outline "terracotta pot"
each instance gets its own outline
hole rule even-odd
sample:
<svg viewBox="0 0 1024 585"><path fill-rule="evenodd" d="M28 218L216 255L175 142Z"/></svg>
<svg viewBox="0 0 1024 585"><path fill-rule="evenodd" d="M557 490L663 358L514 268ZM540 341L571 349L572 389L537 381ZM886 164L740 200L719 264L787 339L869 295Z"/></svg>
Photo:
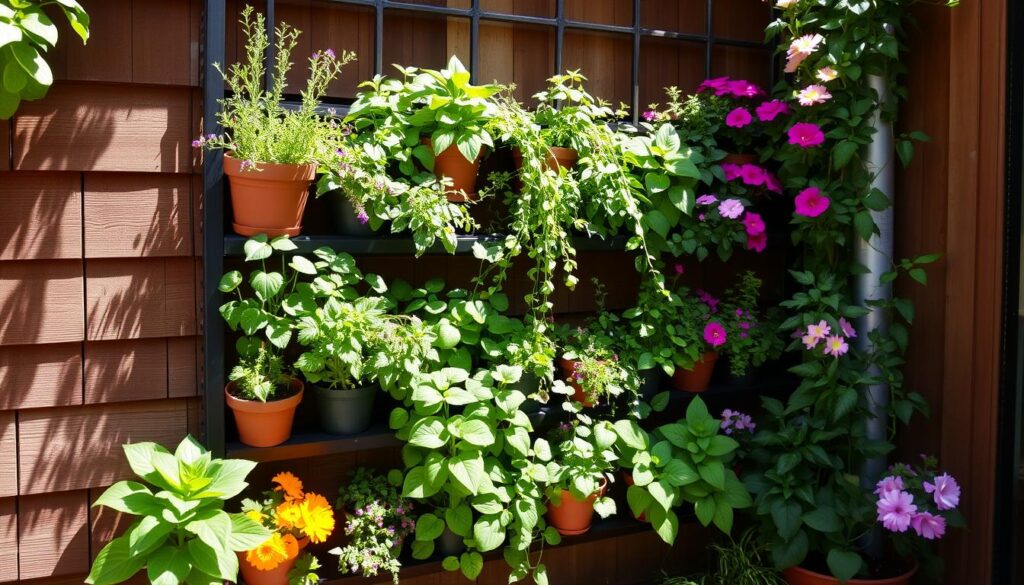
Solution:
<svg viewBox="0 0 1024 585"><path fill-rule="evenodd" d="M587 399L586 393L574 377L575 365L579 363L577 360L568 360L564 358L559 358L559 364L565 381L574 389L573 400L583 405L584 407L591 408L595 406L594 402Z"/></svg>
<svg viewBox="0 0 1024 585"><path fill-rule="evenodd" d="M634 480L631 472L626 471L622 471L622 476L627 488L634 485ZM641 522L649 522L646 517L646 513L642 513L638 516L633 513L631 508L629 508L632 516L637 520ZM628 508L628 502L627 505Z"/></svg>
<svg viewBox="0 0 1024 585"><path fill-rule="evenodd" d="M674 388L677 390L695 393L699 393L704 391L708 388L715 364L719 356L717 352L710 351L703 354L690 370L677 367L672 378Z"/></svg>
<svg viewBox="0 0 1024 585"><path fill-rule="evenodd" d="M224 154L224 171L228 178L231 188L231 199L234 215L233 230L238 234L248 236L264 233L269 237L282 235L297 236L301 231L301 224L310 186L316 175L317 164L291 164L257 163L254 169L242 170L242 161L228 154Z"/></svg>
<svg viewBox="0 0 1024 585"><path fill-rule="evenodd" d="M302 399L304 384L297 378L293 378L289 384L293 395L283 399L269 401L265 403L257 400L244 400L231 395L236 383L232 382L225 387L225 397L227 404L233 411L241 442L252 447L269 447L279 445L290 438L296 408Z"/></svg>
<svg viewBox="0 0 1024 585"><path fill-rule="evenodd" d="M475 161L468 161L454 143L445 150L439 154L435 155L434 166L434 173L438 178L449 177L454 185L446 193L448 200L454 202L477 201L477 195L475 187L483 152L479 154ZM428 138L423 138L422 143L432 147L432 141Z"/></svg>
<svg viewBox="0 0 1024 585"><path fill-rule="evenodd" d="M800 567L793 567L783 570L783 576L789 585L840 585L840 581L834 577L822 574ZM869 579L852 579L843 583L847 585L909 585L919 566L915 563L911 569L904 574L896 577L875 580Z"/></svg>
<svg viewBox="0 0 1024 585"><path fill-rule="evenodd" d="M596 493L592 494L584 500L578 500L567 490L561 490L560 505L556 506L549 502L547 506L547 513L548 523L556 528L559 533L564 536L580 535L588 532L591 526L594 510L594 503L598 497L603 496L607 488L607 479L605 479Z"/></svg>
<svg viewBox="0 0 1024 585"><path fill-rule="evenodd" d="M733 164L737 165L750 164L757 164L759 160L757 154L735 153L728 153L724 159L722 160L720 164Z"/></svg>
<svg viewBox="0 0 1024 585"><path fill-rule="evenodd" d="M258 569L249 563L246 559L247 551L237 552L239 560L239 568L242 579L246 585L288 585L288 573L295 566L298 557L283 562L274 569L267 571ZM300 553L307 546L309 542L308 538L302 538L298 543Z"/></svg>
<svg viewBox="0 0 1024 585"><path fill-rule="evenodd" d="M579 157L578 152L574 149L562 147L550 147L548 156L546 158L546 169L552 169L557 166L571 171L575 167ZM522 168L522 153L517 147L511 151L516 169Z"/></svg>

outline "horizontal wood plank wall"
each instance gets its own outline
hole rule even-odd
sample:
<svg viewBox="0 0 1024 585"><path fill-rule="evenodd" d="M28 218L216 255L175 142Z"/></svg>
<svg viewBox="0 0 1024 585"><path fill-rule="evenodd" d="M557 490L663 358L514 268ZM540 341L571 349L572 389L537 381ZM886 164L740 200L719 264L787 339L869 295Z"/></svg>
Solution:
<svg viewBox="0 0 1024 585"><path fill-rule="evenodd" d="M57 82L43 101L24 103L13 120L0 123L0 581L81 583L91 559L121 524L88 507L107 485L130 476L120 447L124 442L156 441L173 447L198 421L197 348L197 214L201 185L190 139L199 132L196 95L201 0L83 0L94 24L89 44L84 48L62 22L60 47L49 57Z"/></svg>
<svg viewBox="0 0 1024 585"><path fill-rule="evenodd" d="M934 453L940 458L940 464L959 479L963 490L962 506L969 528L952 533L942 544L943 557L948 561L948 583L990 583L991 576L993 517L998 505L994 500L997 405L999 374L1004 182L1005 0L981 0L950 9L922 4L913 11L921 26L913 30L908 59L911 106L903 108L903 127L926 131L933 139L919 147L913 166L901 173L896 199L898 247L900 257L940 251L944 258L930 268L928 288L905 283L901 290L918 302L907 371L907 385L925 395L933 407L930 420L920 421L904 436L901 451L905 458L916 458L918 453Z"/></svg>

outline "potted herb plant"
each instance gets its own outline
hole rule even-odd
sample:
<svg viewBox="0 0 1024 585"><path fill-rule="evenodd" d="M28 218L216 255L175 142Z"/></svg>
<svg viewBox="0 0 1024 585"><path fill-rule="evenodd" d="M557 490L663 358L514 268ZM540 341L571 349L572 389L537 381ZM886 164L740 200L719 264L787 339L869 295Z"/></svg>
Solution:
<svg viewBox="0 0 1024 585"><path fill-rule="evenodd" d="M224 135L207 135L192 142L195 147L225 150L224 169L229 181L234 215L233 228L236 233L249 236L265 233L271 236L299 234L308 192L317 172L317 161L323 157L333 122L318 112L320 100L344 66L355 59L355 53L343 52L339 55L330 49L314 53L309 60L309 75L300 106L295 110L283 108L282 102L293 52L300 32L282 22L275 31L276 66L265 88L264 81L269 43L264 16L247 6L242 13L241 25L246 38L245 60L230 66L226 71L218 67L232 95L221 100L218 121L225 131Z"/></svg>
<svg viewBox="0 0 1024 585"><path fill-rule="evenodd" d="M305 491L301 480L289 472L280 472L271 479L275 485L271 491L264 492L261 500L246 499L242 503L242 511L246 517L269 530L271 536L258 545L238 554L241 573L247 585L284 585L289 583L289 575L300 560L303 551L308 544L324 543L335 529L334 511L329 502L321 495ZM310 565L310 561L304 561L303 565Z"/></svg>
<svg viewBox="0 0 1024 585"><path fill-rule="evenodd" d="M548 88L533 95L537 103L532 119L541 129L541 135L547 148L543 155L543 167L551 169L563 168L570 171L575 167L582 151L587 151L586 132L591 125L603 123L614 115L612 109L589 94L584 87L586 79L578 69L548 78ZM525 153L517 145L512 151L516 168L522 168ZM528 159L531 164L539 162Z"/></svg>
<svg viewBox="0 0 1024 585"><path fill-rule="evenodd" d="M354 471L347 485L340 488L335 506L344 516L344 531L349 540L344 546L331 549L330 554L339 556L338 565L341 573L374 577L383 571L391 574L396 585L401 565L399 558L404 542L415 531L416 523L413 514L414 504L400 496L401 472L393 471L385 476L365 468L360 468Z"/></svg>
<svg viewBox="0 0 1024 585"><path fill-rule="evenodd" d="M612 339L582 327L573 328L566 326L561 326L557 334L563 348L563 352L558 364L565 381L574 391L572 399L588 409L598 405L609 405L618 397L626 393L628 388L632 393L636 393L636 381L631 379L613 345Z"/></svg>
<svg viewBox="0 0 1024 585"><path fill-rule="evenodd" d="M579 535L589 531L595 511L603 518L616 513L615 502L607 495L611 474L616 468L617 457L613 449L618 437L614 426L608 421L596 421L580 414L570 423L565 423L553 431L550 441L554 446L553 459L555 470L550 476L547 489L547 521L562 535Z"/></svg>
<svg viewBox="0 0 1024 585"><path fill-rule="evenodd" d="M286 236L280 236L270 241L262 234L248 240L244 246L246 262L259 262L260 268L250 272L247 288L242 289L243 277L240 271L230 271L222 277L217 290L226 294L235 292L237 299L227 301L220 308L220 313L232 331L240 331L243 335L236 343L239 361L229 374L229 382L225 388L225 399L234 414L241 442L256 447L267 447L280 444L290 437L295 411L303 396L304 385L300 379L289 374L284 362L284 350L292 339L293 319L286 308L286 301L307 290L309 285L298 281L300 272L312 266L309 260L297 255L292 257L289 271L268 271L266 261L275 251L284 252L295 250L297 246Z"/></svg>

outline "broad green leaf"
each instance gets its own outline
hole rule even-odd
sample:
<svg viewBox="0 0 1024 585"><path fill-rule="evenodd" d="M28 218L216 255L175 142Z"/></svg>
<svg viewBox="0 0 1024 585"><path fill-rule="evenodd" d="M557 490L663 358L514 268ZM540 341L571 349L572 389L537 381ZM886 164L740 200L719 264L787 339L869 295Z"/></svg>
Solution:
<svg viewBox="0 0 1024 585"><path fill-rule="evenodd" d="M468 580L473 581L479 576L482 571L484 562L482 555L476 552L465 552L460 556L459 565L463 574Z"/></svg>
<svg viewBox="0 0 1024 585"><path fill-rule="evenodd" d="M133 557L129 550L128 538L126 535L114 539L101 550L94 560L86 582L92 585L113 585L127 580L143 568L146 562L146 557Z"/></svg>
<svg viewBox="0 0 1024 585"><path fill-rule="evenodd" d="M828 506L820 506L814 510L805 514L801 517L803 522L815 530L825 533L836 532L842 529L842 523L839 517L833 508Z"/></svg>
<svg viewBox="0 0 1024 585"><path fill-rule="evenodd" d="M453 478L465 489L475 496L479 491L480 484L484 476L484 464L482 456L479 452L463 452L451 458L448 463L449 470Z"/></svg>
<svg viewBox="0 0 1024 585"><path fill-rule="evenodd" d="M152 585L178 585L185 581L192 568L188 551L185 546L171 545L162 548L148 557L147 566L147 575Z"/></svg>
<svg viewBox="0 0 1024 585"><path fill-rule="evenodd" d="M258 546L270 538L271 533L268 529L241 513L230 514L231 524L231 532L227 542L228 548L232 551L245 551L250 550Z"/></svg>
<svg viewBox="0 0 1024 585"><path fill-rule="evenodd" d="M419 420L414 423L410 431L409 444L430 449L437 449L446 444L449 435L444 425L438 417L428 417Z"/></svg>
<svg viewBox="0 0 1024 585"><path fill-rule="evenodd" d="M198 498L217 498L221 500L229 500L243 491L249 484L244 480L256 466L256 462L240 459L215 460L208 469L212 480L202 493L193 497Z"/></svg>
<svg viewBox="0 0 1024 585"><path fill-rule="evenodd" d="M624 419L614 422L614 428L619 438L628 446L634 449L641 450L647 448L647 439L646 435L640 428L637 422L631 419Z"/></svg>
<svg viewBox="0 0 1024 585"><path fill-rule="evenodd" d="M221 554L199 539L190 539L187 545L192 564L203 572L232 582L236 579L238 571L238 557L234 554Z"/></svg>
<svg viewBox="0 0 1024 585"><path fill-rule="evenodd" d="M148 488L143 484L132 481L121 481L109 487L95 502L92 507L105 506L120 512L141 516L158 514L163 507L159 500L155 498Z"/></svg>
<svg viewBox="0 0 1024 585"><path fill-rule="evenodd" d="M474 419L470 419L459 425L458 431L462 439L474 445L481 447L486 447L492 445L495 440L493 432L488 424L482 420Z"/></svg>
<svg viewBox="0 0 1024 585"><path fill-rule="evenodd" d="M448 528L458 536L466 537L470 537L472 532L472 512L470 508L467 504L463 503L456 506L445 510L445 518Z"/></svg>
<svg viewBox="0 0 1024 585"><path fill-rule="evenodd" d="M505 536L505 530L501 525L498 515L492 514L482 516L474 525L473 530L474 539L480 552L486 552L497 549L504 542Z"/></svg>
<svg viewBox="0 0 1024 585"><path fill-rule="evenodd" d="M172 524L164 522L157 516L145 516L132 525L127 532L129 551L133 556L143 556L164 543L174 528Z"/></svg>
<svg viewBox="0 0 1024 585"><path fill-rule="evenodd" d="M433 541L441 535L445 527L445 523L433 513L427 513L420 516L416 522L415 533L416 540L425 541Z"/></svg>
<svg viewBox="0 0 1024 585"><path fill-rule="evenodd" d="M832 549L827 556L827 563L832 574L842 582L850 580L860 571L863 561L860 555L855 552L836 549Z"/></svg>
<svg viewBox="0 0 1024 585"><path fill-rule="evenodd" d="M661 473L661 477L674 486L679 487L691 484L697 481L701 478L700 474L688 463L680 459L671 459Z"/></svg>

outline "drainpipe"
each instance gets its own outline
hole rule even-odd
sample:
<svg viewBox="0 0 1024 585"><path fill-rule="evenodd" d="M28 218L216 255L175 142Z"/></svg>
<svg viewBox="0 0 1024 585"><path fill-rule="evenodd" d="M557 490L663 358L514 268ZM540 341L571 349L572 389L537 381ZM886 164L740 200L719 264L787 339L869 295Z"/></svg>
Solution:
<svg viewBox="0 0 1024 585"><path fill-rule="evenodd" d="M881 282L881 276L890 270L894 249L894 214L891 206L883 211L870 211L879 232L866 241L858 236L855 243L855 259L868 270L857 276L854 285L854 301L861 305L870 300L890 299L892 295L892 284ZM895 168L892 124L881 119L880 112L876 111L873 122L876 131L864 154L864 165L873 174L872 186L886 195L892 205L894 200ZM865 398L870 415L866 423L867 438L871 440L886 440L888 436L888 409L891 390L886 382L864 387ZM857 349L869 352L872 346L867 333L876 329L884 334L888 329L888 322L884 309L873 308L869 314L857 321ZM886 470L885 456L866 460L860 476L863 488L872 489ZM867 77L869 85L878 93L879 103L887 103L891 97L884 77L872 75ZM866 551L870 556L881 557L883 538L868 537ZM874 365L868 374L876 377L881 373Z"/></svg>

